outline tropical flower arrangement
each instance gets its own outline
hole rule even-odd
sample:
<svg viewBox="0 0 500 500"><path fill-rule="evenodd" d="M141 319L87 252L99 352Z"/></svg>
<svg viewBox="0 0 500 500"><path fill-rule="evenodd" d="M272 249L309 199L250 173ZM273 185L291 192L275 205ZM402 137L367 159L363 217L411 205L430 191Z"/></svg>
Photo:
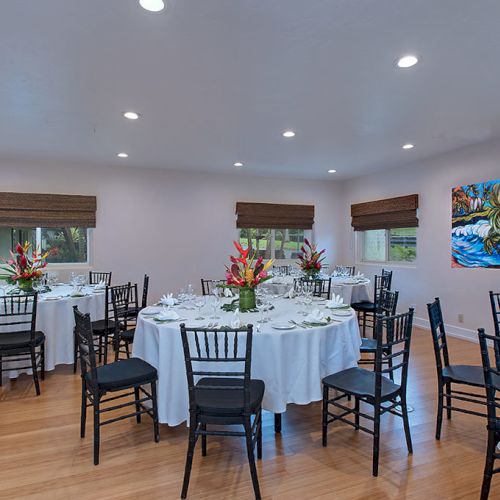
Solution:
<svg viewBox="0 0 500 500"><path fill-rule="evenodd" d="M301 251L302 253L298 255L299 261L299 265L302 271L307 275L311 277L316 276L321 270L322 266L322 262L326 256L322 255L325 253L325 249L318 252L317 249L317 245L309 242L309 241L306 237L304 240L304 245L301 246Z"/></svg>
<svg viewBox="0 0 500 500"><path fill-rule="evenodd" d="M265 263L263 261L263 257L258 257L255 261L255 251L249 259L250 248L243 249L240 244L234 241L234 245L239 253L239 257L230 256L231 266L226 266L226 286L239 287L239 298L240 310L244 311L256 308L255 295L255 287L271 278L267 271L274 264L272 259Z"/></svg>
<svg viewBox="0 0 500 500"><path fill-rule="evenodd" d="M33 248L30 258L29 253L32 245L27 242L23 246L18 242L15 248L15 252L10 252L11 258L7 260L0 258L0 269L7 274L1 274L0 277L12 283L17 283L22 290L29 291L33 289L33 281L40 278L43 274L42 270L47 266L46 259L50 252L41 253Z"/></svg>

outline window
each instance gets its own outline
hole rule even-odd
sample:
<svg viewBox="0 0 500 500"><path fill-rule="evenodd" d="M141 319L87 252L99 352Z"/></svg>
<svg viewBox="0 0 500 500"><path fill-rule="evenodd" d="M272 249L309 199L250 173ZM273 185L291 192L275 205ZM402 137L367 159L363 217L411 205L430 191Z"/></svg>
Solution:
<svg viewBox="0 0 500 500"><path fill-rule="evenodd" d="M371 230L362 231L358 232L361 242L361 261L386 262L414 262L416 259L416 228L406 228Z"/></svg>
<svg viewBox="0 0 500 500"><path fill-rule="evenodd" d="M240 233L239 242L245 247L249 247L256 250L257 256L261 256L265 259L288 260L293 260L297 259L305 237L311 239L312 230L296 229L271 229L241 228Z"/></svg>
<svg viewBox="0 0 500 500"><path fill-rule="evenodd" d="M77 227L45 228L4 228L0 227L0 256L7 257L10 250L13 250L17 242L30 242L34 248L41 248L42 252L52 251L46 261L50 264L65 264L88 263L88 245L89 241L87 228Z"/></svg>

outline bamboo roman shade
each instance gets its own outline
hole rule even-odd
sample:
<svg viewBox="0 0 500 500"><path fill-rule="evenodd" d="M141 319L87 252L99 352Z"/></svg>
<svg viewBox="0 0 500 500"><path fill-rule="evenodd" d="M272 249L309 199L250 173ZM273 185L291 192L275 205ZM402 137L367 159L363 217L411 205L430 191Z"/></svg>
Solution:
<svg viewBox="0 0 500 500"><path fill-rule="evenodd" d="M314 205L297 205L262 203L255 203L239 202L236 204L237 224L237 228L259 228L282 229L312 229L314 221Z"/></svg>
<svg viewBox="0 0 500 500"><path fill-rule="evenodd" d="M46 194L20 193L0 192L0 226L16 227L78 227L93 228L96 224L96 196Z"/></svg>
<svg viewBox="0 0 500 500"><path fill-rule="evenodd" d="M417 208L418 210L418 194L413 194L405 196L351 205L352 225L355 231L413 227L418 227Z"/></svg>

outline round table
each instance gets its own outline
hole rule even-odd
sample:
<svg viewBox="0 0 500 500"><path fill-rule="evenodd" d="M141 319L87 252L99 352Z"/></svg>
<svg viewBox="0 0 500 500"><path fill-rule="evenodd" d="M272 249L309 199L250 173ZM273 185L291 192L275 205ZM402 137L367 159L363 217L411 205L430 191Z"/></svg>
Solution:
<svg viewBox="0 0 500 500"><path fill-rule="evenodd" d="M331 293L341 296L345 304L348 304L370 300L369 289L370 279L363 279L340 277L331 277L332 288ZM283 295L289 292L294 286L294 276L283 276L281 277L273 277L262 285L270 294L277 295ZM327 277L322 279L328 279L328 275Z"/></svg>
<svg viewBox="0 0 500 500"><path fill-rule="evenodd" d="M95 290L91 287L86 287L82 290L86 295L82 297L70 297L73 287L69 285L54 285L51 292L39 294L38 299L36 329L44 332L46 338L45 343L45 367L46 371L54 370L57 364L74 364L74 338L73 334L74 322L73 306L77 305L81 313L90 313L92 321L104 318L105 296L105 290ZM16 370L16 362L10 361L4 360L4 368L13 368L7 372L8 378L16 378L22 373L31 373L31 370Z"/></svg>
<svg viewBox="0 0 500 500"><path fill-rule="evenodd" d="M271 322L260 324L257 329L259 313L241 313L240 318L242 324L254 324L252 362L252 377L263 380L266 386L263 402L263 408L276 414L285 412L288 403L305 404L322 399L321 379L327 375L356 366L360 356L360 334L357 321L353 311L347 316L334 316L331 310L325 308L324 301L315 301L309 309L319 309L331 316L332 322L325 326L309 328L296 327L289 330L278 330L273 328L273 323L284 323L292 319L300 323L304 321L304 316L297 314L300 307L294 300L281 298L274 301L275 309L270 312ZM158 370L158 400L159 422L174 426L188 420L188 393L183 351L179 326L182 321L188 326L195 326L198 311L187 309L181 305L173 309L180 315L180 320L169 323L158 323L150 316L144 316L156 308L147 308L140 314L134 338L133 355L147 361ZM235 314L219 311L219 325L230 325ZM201 311L204 316L210 316L210 312Z"/></svg>

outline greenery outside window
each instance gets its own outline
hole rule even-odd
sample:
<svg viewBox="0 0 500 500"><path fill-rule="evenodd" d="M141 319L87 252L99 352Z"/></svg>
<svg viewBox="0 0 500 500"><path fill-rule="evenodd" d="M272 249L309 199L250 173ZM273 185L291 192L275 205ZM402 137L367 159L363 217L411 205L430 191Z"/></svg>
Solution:
<svg viewBox="0 0 500 500"><path fill-rule="evenodd" d="M311 239L312 230L296 229L272 229L250 228L243 228L239 230L239 243L245 247L249 246L251 250L255 250L257 257L261 256L265 259L274 259L280 261L296 261L305 238Z"/></svg>
<svg viewBox="0 0 500 500"><path fill-rule="evenodd" d="M415 226L408 228L383 229L360 231L357 233L360 240L360 251L361 261L372 262L411 263L416 261L416 247L417 240Z"/></svg>
<svg viewBox="0 0 500 500"><path fill-rule="evenodd" d="M7 257L10 250L13 250L18 241L22 243L27 241L31 243L34 248L40 248L42 252L51 251L47 260L47 264L87 264L89 261L89 229L80 227L42 228L24 228L18 227L12 228L4 227L0 227L0 256Z"/></svg>

